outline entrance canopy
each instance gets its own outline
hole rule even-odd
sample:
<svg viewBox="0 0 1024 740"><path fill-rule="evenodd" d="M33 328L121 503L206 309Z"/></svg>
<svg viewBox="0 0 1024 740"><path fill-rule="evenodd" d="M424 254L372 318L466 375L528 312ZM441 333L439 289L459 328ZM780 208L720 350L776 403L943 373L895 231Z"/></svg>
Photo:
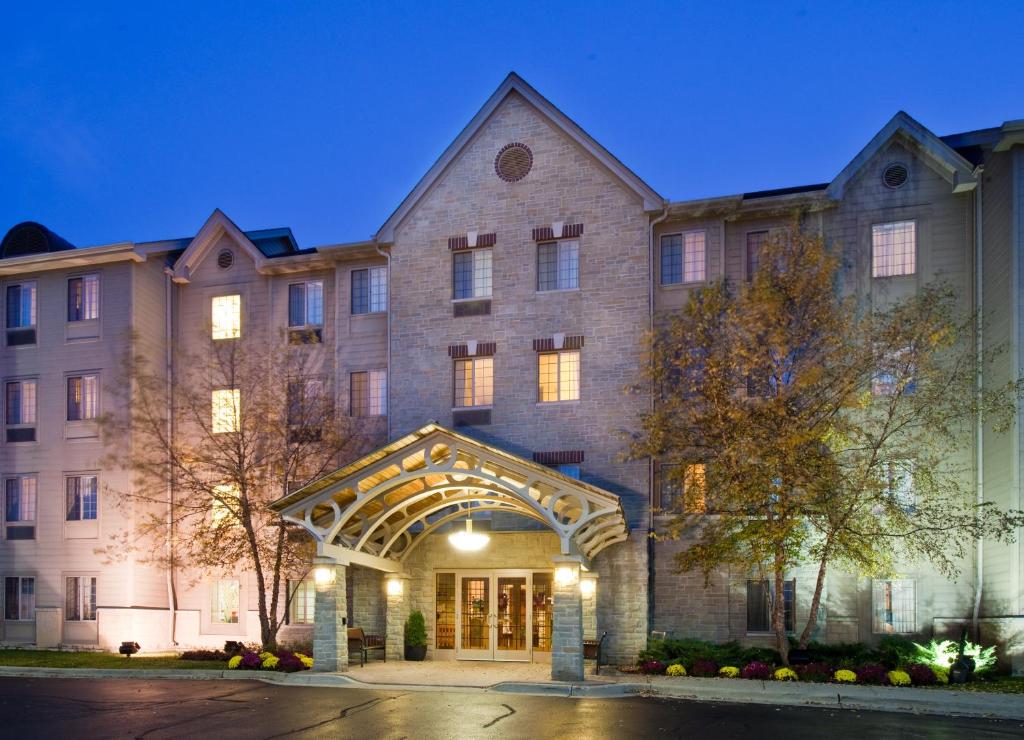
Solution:
<svg viewBox="0 0 1024 740"><path fill-rule="evenodd" d="M426 537L448 523L483 511L515 513L544 523L559 536L562 555L578 555L589 560L606 547L626 539L628 530L618 496L448 429L433 422L276 501L270 506L287 520L302 526L317 540L320 554L339 556L350 562L392 572L402 571L402 562Z"/></svg>

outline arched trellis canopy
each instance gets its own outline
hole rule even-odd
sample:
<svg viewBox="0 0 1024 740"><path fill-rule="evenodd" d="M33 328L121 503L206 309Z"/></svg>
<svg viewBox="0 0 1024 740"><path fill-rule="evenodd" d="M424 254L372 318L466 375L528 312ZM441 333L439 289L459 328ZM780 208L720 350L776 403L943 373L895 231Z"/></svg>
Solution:
<svg viewBox="0 0 1024 740"><path fill-rule="evenodd" d="M577 555L588 560L610 545L626 539L628 530L618 496L497 448L431 423L276 501L270 506L287 520L303 527L318 541L318 552L387 571L401 571L403 561L425 538L449 522L483 511L516 513L545 524L559 537L562 555Z"/></svg>

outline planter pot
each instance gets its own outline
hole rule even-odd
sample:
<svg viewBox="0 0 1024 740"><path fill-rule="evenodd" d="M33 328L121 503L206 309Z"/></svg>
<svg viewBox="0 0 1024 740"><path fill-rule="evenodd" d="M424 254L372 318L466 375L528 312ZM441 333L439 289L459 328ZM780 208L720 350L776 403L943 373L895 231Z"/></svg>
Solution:
<svg viewBox="0 0 1024 740"><path fill-rule="evenodd" d="M406 645L404 648L404 658L408 661L424 661L427 650L427 645L414 646Z"/></svg>

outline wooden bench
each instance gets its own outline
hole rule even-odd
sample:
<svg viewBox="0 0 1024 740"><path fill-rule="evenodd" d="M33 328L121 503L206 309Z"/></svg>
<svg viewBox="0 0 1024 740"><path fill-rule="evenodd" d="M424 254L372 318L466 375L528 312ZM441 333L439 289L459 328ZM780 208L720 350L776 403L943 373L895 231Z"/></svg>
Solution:
<svg viewBox="0 0 1024 740"><path fill-rule="evenodd" d="M364 666L368 659L368 651L373 650L380 651L386 662L386 644L384 636L378 635L367 635L361 627L347 628L348 653L349 651L350 660L354 653L358 653L360 661L360 666Z"/></svg>
<svg viewBox="0 0 1024 740"><path fill-rule="evenodd" d="M583 640L583 650L584 660L595 660L595 675L599 675L600 667L602 663L602 657L603 644L607 636L607 632L604 632L599 640Z"/></svg>

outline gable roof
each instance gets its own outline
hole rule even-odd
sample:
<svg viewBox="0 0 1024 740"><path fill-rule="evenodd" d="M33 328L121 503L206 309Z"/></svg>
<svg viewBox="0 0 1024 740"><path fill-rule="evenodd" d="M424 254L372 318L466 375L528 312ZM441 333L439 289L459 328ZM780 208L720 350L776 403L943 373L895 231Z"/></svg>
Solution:
<svg viewBox="0 0 1024 740"><path fill-rule="evenodd" d="M651 211L661 209L665 200L646 183L573 121L514 72L510 72L501 84L380 228L376 235L377 241L385 243L392 241L395 229L476 135L503 101L514 92L519 94L548 121L595 158L628 188L634 192L642 199L644 209Z"/></svg>
<svg viewBox="0 0 1024 740"><path fill-rule="evenodd" d="M900 137L914 145L917 150L928 159L939 174L951 184L953 192L971 191L977 184L973 165L941 139L905 112L899 111L850 162L829 185L827 192L830 198L837 200L842 198L846 186L874 156L894 137Z"/></svg>
<svg viewBox="0 0 1024 740"><path fill-rule="evenodd" d="M211 215L174 264L172 280L178 283L186 283L190 281L192 272L201 262L206 255L216 244L222 235L227 235L241 247L253 260L257 271L264 267L268 258L239 227L218 208Z"/></svg>

